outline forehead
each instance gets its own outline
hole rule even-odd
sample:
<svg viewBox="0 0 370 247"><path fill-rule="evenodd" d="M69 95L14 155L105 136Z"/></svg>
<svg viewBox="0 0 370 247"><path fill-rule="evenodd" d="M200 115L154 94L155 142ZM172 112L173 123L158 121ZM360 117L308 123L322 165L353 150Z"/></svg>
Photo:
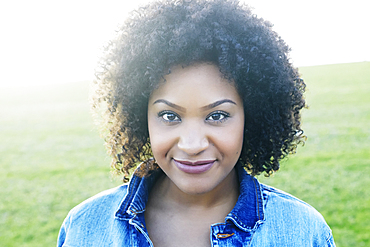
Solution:
<svg viewBox="0 0 370 247"><path fill-rule="evenodd" d="M240 100L239 96L233 82L225 78L220 71L218 67L212 64L204 63L184 67L180 66L173 67L170 74L166 75L158 88L153 91L149 101L152 101L164 97L169 100L178 101L201 101L214 100L217 98L237 98Z"/></svg>

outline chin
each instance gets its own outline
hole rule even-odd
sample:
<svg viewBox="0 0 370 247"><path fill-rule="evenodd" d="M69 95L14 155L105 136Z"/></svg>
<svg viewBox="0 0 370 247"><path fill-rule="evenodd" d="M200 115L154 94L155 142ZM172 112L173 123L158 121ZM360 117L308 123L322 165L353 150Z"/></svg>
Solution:
<svg viewBox="0 0 370 247"><path fill-rule="evenodd" d="M200 195L205 194L211 191L217 187L217 184L214 182L209 182L207 183L204 179L200 179L200 181L189 180L184 183L176 184L177 187L184 193L190 195Z"/></svg>

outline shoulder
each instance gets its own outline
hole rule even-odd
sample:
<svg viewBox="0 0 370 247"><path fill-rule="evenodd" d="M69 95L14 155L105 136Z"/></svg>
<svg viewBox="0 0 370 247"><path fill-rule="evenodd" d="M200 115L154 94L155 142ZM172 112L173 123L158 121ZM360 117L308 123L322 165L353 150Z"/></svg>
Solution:
<svg viewBox="0 0 370 247"><path fill-rule="evenodd" d="M102 192L88 199L76 206L69 212L60 229L59 233L57 246L92 246L92 242L96 243L102 240L98 235L103 233L110 228L115 217L115 214L127 193L127 186L126 184Z"/></svg>
<svg viewBox="0 0 370 247"><path fill-rule="evenodd" d="M123 185L101 192L94 196L84 201L70 210L62 225L62 227L69 229L72 227L82 228L80 227L83 226L98 224L103 224L107 223L112 220L122 201L127 193L127 185Z"/></svg>
<svg viewBox="0 0 370 247"><path fill-rule="evenodd" d="M89 214L94 214L98 212L103 209L106 212L112 212L117 210L120 204L125 196L127 192L127 184L125 184L120 186L110 189L103 191L88 199L76 206L70 211L67 217L72 217L72 215L74 219Z"/></svg>
<svg viewBox="0 0 370 247"><path fill-rule="evenodd" d="M290 203L298 206L312 208L310 209L314 209L312 206L307 203L288 193L281 190L265 184L260 183L263 195L265 200L269 201L270 200L274 201L274 203Z"/></svg>
<svg viewBox="0 0 370 247"><path fill-rule="evenodd" d="M264 216L265 220L264 224L264 228L272 228L280 233L279 235L285 238L293 237L297 240L307 241L309 239L315 243L320 243L323 245L313 245L316 246L332 246L331 243L334 244L331 230L322 215L313 207L307 203L283 191L264 184L261 184L262 195L264 199Z"/></svg>
<svg viewBox="0 0 370 247"><path fill-rule="evenodd" d="M290 194L283 191L267 185L261 183L262 194L264 198L264 206L267 212L271 211L271 209L275 213L282 211L281 213L285 216L289 216L294 217L300 216L304 218L310 218L321 221L325 222L322 216L314 207Z"/></svg>

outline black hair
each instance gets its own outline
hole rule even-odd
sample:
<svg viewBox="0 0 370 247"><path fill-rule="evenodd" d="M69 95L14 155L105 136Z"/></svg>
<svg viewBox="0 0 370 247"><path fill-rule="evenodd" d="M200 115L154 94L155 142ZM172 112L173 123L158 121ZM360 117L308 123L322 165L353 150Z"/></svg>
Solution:
<svg viewBox="0 0 370 247"><path fill-rule="evenodd" d="M303 94L305 90L305 84L289 60L289 48L276 32L272 31L272 24L253 14L248 6L232 0L165 0L151 3L133 12L117 32L117 37L109 43L97 71L97 88L93 97L93 106L97 112L100 106L105 106L107 110L103 114L108 131L105 138L108 150L113 159L112 166L119 172L123 172L127 181L131 170L140 162L147 160L152 156L147 123L147 105L150 94L158 85L163 77L170 72L170 68L180 64L184 66L201 62L209 62L219 67L223 75L233 81L244 103L245 121L244 141L240 158L241 163L253 176L264 172L268 175L279 169L279 161L290 153L295 152L298 143L304 142L305 137L301 128L300 111L305 105ZM147 162L146 172L154 168L151 162Z"/></svg>

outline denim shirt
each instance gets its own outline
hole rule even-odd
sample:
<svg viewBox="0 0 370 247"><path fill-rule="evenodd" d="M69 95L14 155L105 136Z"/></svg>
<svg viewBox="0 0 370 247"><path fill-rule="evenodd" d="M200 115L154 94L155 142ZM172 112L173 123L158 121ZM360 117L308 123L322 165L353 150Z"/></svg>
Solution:
<svg viewBox="0 0 370 247"><path fill-rule="evenodd" d="M266 185L259 183L257 179L247 174L243 168L237 165L236 168L238 173L240 185L240 194L236 205L226 217L224 222L217 223L210 225L210 242L211 246L229 247L234 246L290 246L335 246L331 231L322 216L312 207L306 203L286 193ZM159 171L148 177L139 177L134 174L129 183L103 192L85 201L71 210L61 226L57 246L71 247L98 246L131 246L135 247L154 246L148 235L145 223L144 214L150 189L163 171Z"/></svg>

